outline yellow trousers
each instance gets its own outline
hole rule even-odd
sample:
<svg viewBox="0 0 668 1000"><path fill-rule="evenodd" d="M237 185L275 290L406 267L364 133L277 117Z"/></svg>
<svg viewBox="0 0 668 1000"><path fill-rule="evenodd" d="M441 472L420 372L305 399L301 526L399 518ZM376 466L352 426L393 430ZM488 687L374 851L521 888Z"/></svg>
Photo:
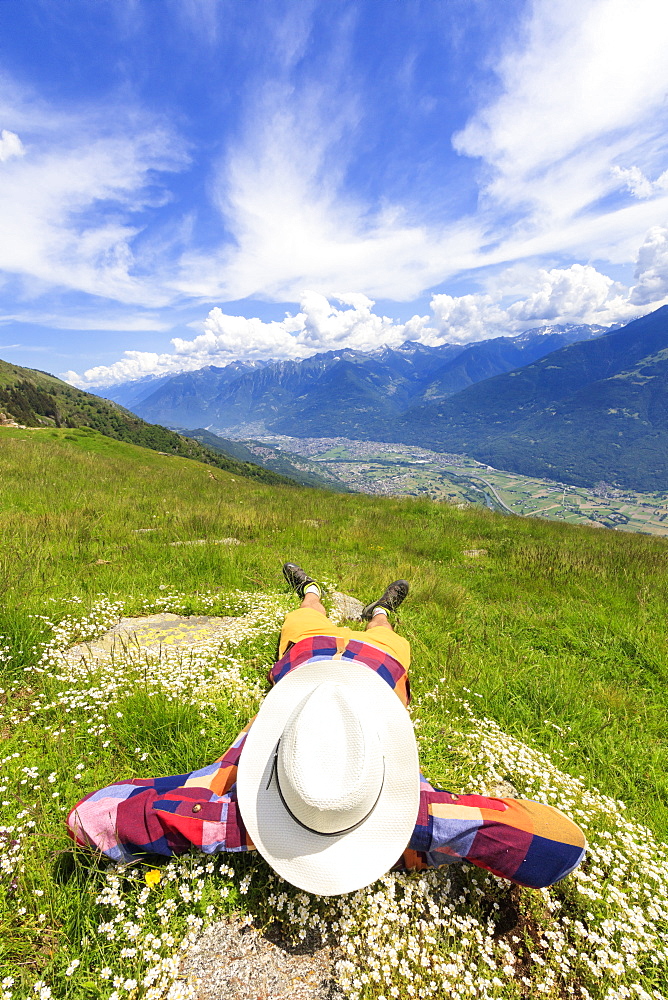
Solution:
<svg viewBox="0 0 668 1000"><path fill-rule="evenodd" d="M287 614L281 633L279 647L279 658L283 656L288 646L303 639L323 635L345 640L346 644L350 640L360 641L380 649L394 658L408 671L410 660L410 643L390 628L379 626L360 632L347 627L337 626L321 613L311 608L299 608Z"/></svg>

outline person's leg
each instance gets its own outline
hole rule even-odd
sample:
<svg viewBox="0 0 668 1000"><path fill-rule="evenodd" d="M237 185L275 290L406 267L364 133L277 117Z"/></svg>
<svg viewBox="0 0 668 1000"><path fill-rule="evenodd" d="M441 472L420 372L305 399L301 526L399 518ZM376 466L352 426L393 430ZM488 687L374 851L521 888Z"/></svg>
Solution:
<svg viewBox="0 0 668 1000"><path fill-rule="evenodd" d="M336 626L327 619L327 614L321 599L320 587L312 577L308 576L302 568L292 563L285 563L283 569L283 573L288 583L302 600L299 608L287 614L281 632L278 649L278 659L282 658L287 649L301 638L318 634L335 634ZM329 624L330 628L322 620L323 616Z"/></svg>
<svg viewBox="0 0 668 1000"><path fill-rule="evenodd" d="M372 621L377 612L384 611L386 614L391 611L395 611L403 601L409 592L409 585L407 581L399 579L389 585L379 599L373 602L362 609L361 615L362 619Z"/></svg>
<svg viewBox="0 0 668 1000"><path fill-rule="evenodd" d="M364 608L361 614L363 619L367 619L366 633L369 643L382 649L394 657L407 671L410 663L410 645L404 637L397 635L388 617L388 612L396 610L408 594L409 586L405 580L398 580L390 584L381 597Z"/></svg>
<svg viewBox="0 0 668 1000"><path fill-rule="evenodd" d="M387 613L384 609L377 609L370 620L366 624L365 632L376 627L381 627L388 628L393 631L394 631L392 624L389 621Z"/></svg>
<svg viewBox="0 0 668 1000"><path fill-rule="evenodd" d="M320 597L320 589L312 577L308 576L302 568L293 563L285 563L282 571L286 580L302 599L300 607L286 615L279 641L278 658L281 659L289 647L300 639L317 635L344 636L348 640L362 636L347 628L343 629L329 620ZM407 671L410 663L410 645L404 637L397 635L388 619L387 612L396 610L408 593L409 587L407 581L399 580L391 584L379 599L363 609L362 617L368 620L365 634L371 644L392 655Z"/></svg>
<svg viewBox="0 0 668 1000"><path fill-rule="evenodd" d="M326 616L326 609L322 603L319 595L314 592L306 592L299 607L301 608L309 608Z"/></svg>

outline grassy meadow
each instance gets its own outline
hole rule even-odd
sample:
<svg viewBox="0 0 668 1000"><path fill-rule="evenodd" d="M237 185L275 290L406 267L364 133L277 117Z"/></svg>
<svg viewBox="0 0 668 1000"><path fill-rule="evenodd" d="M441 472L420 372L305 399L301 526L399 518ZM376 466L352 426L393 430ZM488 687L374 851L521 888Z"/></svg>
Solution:
<svg viewBox="0 0 668 1000"><path fill-rule="evenodd" d="M0 781L0 1000L23 997L170 998L191 997L193 987L179 975L179 960L204 926L229 911L247 913L260 925L277 921L292 938L318 933L344 945L338 980L345 996L371 1000L420 996L662 998L668 988L668 858L661 844L668 840L668 639L666 633L668 540L513 517L419 500L336 494L263 483L80 430L0 429ZM296 605L283 584L279 567L289 558L334 588L370 601L398 576L412 582L397 628L413 643L413 711L424 774L435 784L456 791L482 791L508 780L525 796L553 802L584 825L592 850L581 871L550 890L530 893L464 865L420 876L388 876L372 890L333 900L311 897L279 882L255 855L189 856L164 864L117 869L75 850L64 829L63 816L82 795L120 778L180 773L220 757L259 702L284 611ZM187 662L117 663L101 677L75 669L61 658L64 648L103 632L121 616L159 612L237 615L228 643ZM355 964L358 954L381 956Z"/></svg>

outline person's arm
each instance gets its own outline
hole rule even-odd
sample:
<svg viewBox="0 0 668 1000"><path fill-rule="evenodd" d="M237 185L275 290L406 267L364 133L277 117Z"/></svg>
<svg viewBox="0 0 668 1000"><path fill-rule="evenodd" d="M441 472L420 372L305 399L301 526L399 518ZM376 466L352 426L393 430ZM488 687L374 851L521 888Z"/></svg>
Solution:
<svg viewBox="0 0 668 1000"><path fill-rule="evenodd" d="M209 766L186 774L153 779L136 779L115 783L88 795L73 808L67 819L68 831L77 844L99 851L115 861L131 862L146 854L175 855L183 853L193 846L207 853L222 851L245 851L253 848L238 810L236 795L237 764L250 723L223 757Z"/></svg>
<svg viewBox="0 0 668 1000"><path fill-rule="evenodd" d="M529 800L492 798L478 795L459 795L435 789L422 778L420 809L413 836L401 860L401 867L408 869L428 868L465 860L521 885L536 888L546 887L563 879L581 863L585 854L586 840L580 828L556 808Z"/></svg>

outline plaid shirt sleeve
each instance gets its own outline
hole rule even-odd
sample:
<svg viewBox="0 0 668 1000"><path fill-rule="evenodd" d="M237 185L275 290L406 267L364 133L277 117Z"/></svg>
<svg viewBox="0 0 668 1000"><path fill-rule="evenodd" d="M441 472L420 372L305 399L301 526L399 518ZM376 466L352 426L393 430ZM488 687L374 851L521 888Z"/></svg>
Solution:
<svg viewBox="0 0 668 1000"><path fill-rule="evenodd" d="M396 866L397 870L418 870L445 865L464 860L518 884L532 888L542 888L560 881L578 866L584 857L586 842L581 829L556 808L530 800L492 798L479 795L459 795L435 789L421 776L420 807L413 835L407 849Z"/></svg>
<svg viewBox="0 0 668 1000"><path fill-rule="evenodd" d="M79 845L95 848L116 862L133 861L148 853L170 856L183 853L194 846L206 853L251 850L254 846L247 833L237 804L236 783L237 765L252 719L222 758L210 765L187 774L151 779L134 779L113 784L87 796L74 807L67 819L68 832Z"/></svg>

